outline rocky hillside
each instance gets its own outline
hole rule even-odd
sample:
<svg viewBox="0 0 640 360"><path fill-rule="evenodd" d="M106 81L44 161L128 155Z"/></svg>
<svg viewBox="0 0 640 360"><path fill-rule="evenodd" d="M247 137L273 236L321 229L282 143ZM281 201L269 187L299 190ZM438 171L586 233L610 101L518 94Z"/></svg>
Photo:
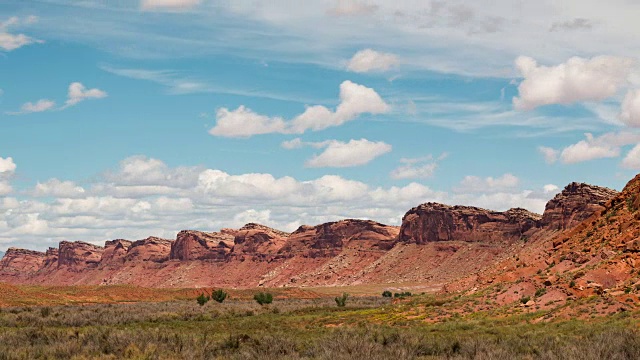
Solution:
<svg viewBox="0 0 640 360"><path fill-rule="evenodd" d="M495 267L513 259L513 255L534 244L540 244L561 234L572 234L584 225L580 221L608 209L612 197L620 197L613 190L582 184L571 183L550 202L542 216L518 208L500 212L473 207L429 203L420 205L406 212L400 227L390 226L367 220L349 219L312 226L302 226L291 234L251 222L239 229L223 229L218 232L187 230L179 232L175 239L148 238L135 241L120 239L107 241L103 247L83 242L61 242L58 247L42 252L11 248L0 262L0 282L16 283L69 285L86 284L131 284L149 287L194 287L215 286L236 287L329 286L390 283L421 284L431 289L438 289L445 283L451 289L463 289L466 284L479 284ZM531 250L533 259L548 259L550 254L538 254ZM577 256L566 253L565 260Z"/></svg>
<svg viewBox="0 0 640 360"><path fill-rule="evenodd" d="M520 249L507 254L493 265L466 277L452 281L443 288L447 291L477 291L494 287L498 295L492 295L499 304L521 300L524 306L532 311L550 307L562 309L569 301L594 296L593 304L588 311L606 313L628 310L630 303L636 303L640 292L640 273L636 270L640 264L640 174L626 185L622 192L618 193L605 189L593 189L580 184L571 184L548 204L540 225L559 230L568 229L523 245ZM572 205L593 211L590 217L586 212L576 214L566 210ZM600 198L600 202L582 201L593 193L595 199Z"/></svg>

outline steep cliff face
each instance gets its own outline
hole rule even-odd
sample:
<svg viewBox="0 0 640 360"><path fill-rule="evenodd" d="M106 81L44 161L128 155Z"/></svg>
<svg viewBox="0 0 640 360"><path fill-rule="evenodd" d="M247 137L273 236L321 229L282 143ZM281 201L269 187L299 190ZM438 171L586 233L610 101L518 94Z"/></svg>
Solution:
<svg viewBox="0 0 640 360"><path fill-rule="evenodd" d="M120 239L115 239L117 240L106 241L104 250L101 258L100 265L102 266L115 265L119 265L123 263L128 251L131 246L131 241Z"/></svg>
<svg viewBox="0 0 640 360"><path fill-rule="evenodd" d="M235 232L233 251L233 255L247 255L259 257L276 254L285 243L290 234L285 232L281 231L262 225L253 223L249 223L244 226Z"/></svg>
<svg viewBox="0 0 640 360"><path fill-rule="evenodd" d="M215 232L211 233L191 230L183 230L177 235L177 239L171 244L170 255L170 259L186 261L189 260L224 260L231 251L233 247L234 235L228 232Z"/></svg>
<svg viewBox="0 0 640 360"><path fill-rule="evenodd" d="M64 241L59 244L58 261L58 266L66 266L81 271L86 268L96 268L100 262L104 248L89 243L81 242L68 242Z"/></svg>
<svg viewBox="0 0 640 360"><path fill-rule="evenodd" d="M325 223L317 226L307 226L303 225L290 235L288 240L281 250L281 252L290 254L303 253L313 256L330 256L345 247L359 243L374 249L388 249L393 246L393 242L399 231L398 227L381 224L374 221L366 220L347 219L341 221Z"/></svg>
<svg viewBox="0 0 640 360"><path fill-rule="evenodd" d="M42 268L45 262L46 254L42 252L13 248L9 248L0 262L0 273L15 274L21 275L35 272Z"/></svg>
<svg viewBox="0 0 640 360"><path fill-rule="evenodd" d="M573 182L565 187L563 190L547 203L543 216L540 223L541 227L553 230L564 230L572 228L579 224L595 213L604 209L605 203L614 197L618 192L611 189L580 183Z"/></svg>
<svg viewBox="0 0 640 360"><path fill-rule="evenodd" d="M406 213L403 219L398 238L399 242L422 244L441 241L491 242L504 241L513 241L519 239L532 229L536 228L541 216L522 209L511 209L505 212L497 212L469 206L452 206L436 203L427 203L413 208Z"/></svg>
<svg viewBox="0 0 640 360"><path fill-rule="evenodd" d="M125 262L137 262L141 261L162 262L169 260L173 241L154 237L150 237L145 239L133 242L128 249L124 258Z"/></svg>

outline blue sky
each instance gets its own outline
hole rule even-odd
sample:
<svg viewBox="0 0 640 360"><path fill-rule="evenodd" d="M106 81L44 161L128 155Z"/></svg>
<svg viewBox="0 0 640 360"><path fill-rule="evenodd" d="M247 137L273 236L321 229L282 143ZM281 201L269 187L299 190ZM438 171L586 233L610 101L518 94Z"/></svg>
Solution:
<svg viewBox="0 0 640 360"><path fill-rule="evenodd" d="M542 213L545 202L571 181L580 181L619 189L640 170L640 90L636 55L640 47L634 36L640 29L634 17L640 6L623 1L604 4L594 1L541 2L514 5L511 1L448 2L436 1L309 1L303 6L280 0L264 3L197 0L65 1L5 1L0 6L0 249L17 246L41 249L67 239L99 243L114 238L173 237L178 230L189 228L212 231L253 221L290 231L299 226L355 216L398 225L407 209L427 201L473 205L499 210L518 206Z"/></svg>

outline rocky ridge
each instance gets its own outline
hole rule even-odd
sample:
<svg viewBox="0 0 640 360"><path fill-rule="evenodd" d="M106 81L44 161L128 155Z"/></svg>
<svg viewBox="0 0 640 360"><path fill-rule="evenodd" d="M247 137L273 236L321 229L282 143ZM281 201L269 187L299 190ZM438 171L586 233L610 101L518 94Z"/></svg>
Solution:
<svg viewBox="0 0 640 360"><path fill-rule="evenodd" d="M223 229L218 232L187 230L179 232L174 240L152 237L135 241L120 239L108 241L102 247L83 242L61 242L59 247L42 252L10 248L0 263L0 282L67 285L112 284L130 284L152 287L190 287L213 286L249 287L260 286L301 286L417 282L438 285L484 271L519 249L529 239L531 244L559 230L569 230L578 225L580 221L606 208L607 200L617 194L612 190L583 184L571 183L548 204L543 216L518 208L500 212L473 207L428 203L417 206L406 213L400 227L381 224L374 221L349 219L312 226L303 225L291 234L251 222L239 229Z"/></svg>

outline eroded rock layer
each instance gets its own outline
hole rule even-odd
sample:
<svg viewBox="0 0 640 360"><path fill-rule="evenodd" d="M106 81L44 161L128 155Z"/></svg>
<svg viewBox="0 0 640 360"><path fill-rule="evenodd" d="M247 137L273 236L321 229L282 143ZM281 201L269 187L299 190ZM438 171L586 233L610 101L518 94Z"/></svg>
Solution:
<svg viewBox="0 0 640 360"><path fill-rule="evenodd" d="M349 219L312 226L303 225L291 234L251 222L239 229L223 229L218 232L187 230L179 232L174 240L152 237L135 241L120 239L107 241L103 247L83 242L61 242L58 247L42 252L10 248L0 262L0 282L64 285L127 284L151 287L237 287L320 286L392 283L429 283L435 287L479 273L521 250L527 240L527 245L541 241L552 235L557 238L591 216L612 207L616 191L573 182L548 203L543 216L518 208L500 212L473 207L426 203L409 210L404 216L401 226L391 226L368 220ZM630 208L640 208L640 195L629 195L624 200ZM630 253L640 252L640 242L626 241L624 250Z"/></svg>

